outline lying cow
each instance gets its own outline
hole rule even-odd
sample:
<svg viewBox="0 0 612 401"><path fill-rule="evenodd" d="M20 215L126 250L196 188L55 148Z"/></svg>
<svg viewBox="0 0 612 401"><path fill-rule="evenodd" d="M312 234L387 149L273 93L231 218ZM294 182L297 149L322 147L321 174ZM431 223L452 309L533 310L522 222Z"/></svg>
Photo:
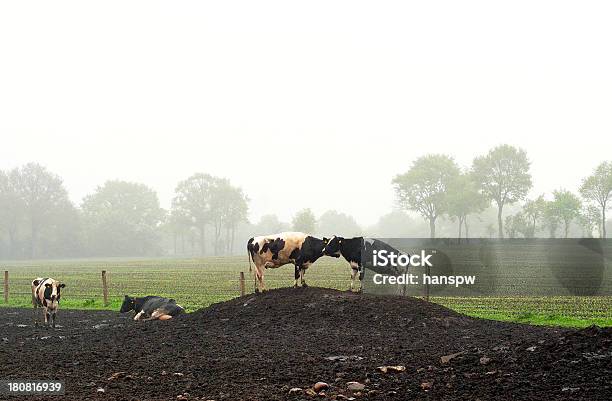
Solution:
<svg viewBox="0 0 612 401"><path fill-rule="evenodd" d="M35 325L38 325L38 321L36 309L41 306L43 312L44 322L47 327L51 321L52 326L55 327L55 323L56 317L59 307L61 289L65 287L65 284L51 278L37 278L31 282L32 298L32 302L34 309L34 319Z"/></svg>
<svg viewBox="0 0 612 401"><path fill-rule="evenodd" d="M304 278L305 270L318 259L323 256L323 250L326 239L321 239L299 232L285 232L277 234L254 237L249 239L247 245L247 249L249 257L249 271L252 271L251 266L251 260L255 266L254 276L255 282L255 292L265 291L264 276L265 269L270 268L277 268L286 264L293 263L295 267L294 281L294 286L298 288L298 278L304 288L307 286Z"/></svg>
<svg viewBox="0 0 612 401"><path fill-rule="evenodd" d="M168 320L178 315L184 311L184 308L176 303L175 299L170 299L157 296L146 296L141 298L130 297L126 294L119 313L125 313L133 310L137 313L134 317L135 321L141 320L145 321L150 320Z"/></svg>

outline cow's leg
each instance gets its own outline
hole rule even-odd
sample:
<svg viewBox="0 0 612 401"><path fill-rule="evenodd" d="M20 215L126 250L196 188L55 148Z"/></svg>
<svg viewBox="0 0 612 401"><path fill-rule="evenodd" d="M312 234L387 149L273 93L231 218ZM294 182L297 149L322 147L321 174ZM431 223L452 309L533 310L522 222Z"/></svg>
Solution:
<svg viewBox="0 0 612 401"><path fill-rule="evenodd" d="M44 316L45 326L47 326L49 325L50 311L49 313L48 308L44 307L43 310Z"/></svg>
<svg viewBox="0 0 612 401"><path fill-rule="evenodd" d="M307 263L303 264L300 270L300 279L302 287L308 287L308 286L305 281L304 277L306 269L310 266L310 263Z"/></svg>
<svg viewBox="0 0 612 401"><path fill-rule="evenodd" d="M351 271L351 276L350 291L353 292L354 290L354 285L355 279L357 275L358 271L356 268L352 268Z"/></svg>
<svg viewBox="0 0 612 401"><path fill-rule="evenodd" d="M259 273L258 281L259 283L260 289L262 292L266 291L266 288L264 280L264 269L261 269Z"/></svg>
<svg viewBox="0 0 612 401"><path fill-rule="evenodd" d="M298 286L298 279L300 278L300 274L301 268L298 264L295 264L294 267L294 288L297 288Z"/></svg>
<svg viewBox="0 0 612 401"><path fill-rule="evenodd" d="M51 317L52 327L55 328L56 312L53 312L51 315Z"/></svg>
<svg viewBox="0 0 612 401"><path fill-rule="evenodd" d="M141 311L137 313L134 317L134 321L136 321L141 320L142 316L143 316L144 312L142 309Z"/></svg>
<svg viewBox="0 0 612 401"><path fill-rule="evenodd" d="M38 310L37 312L38 306L35 298L33 294L32 297L33 311L33 315L34 325L37 326L38 326L38 320L37 316Z"/></svg>

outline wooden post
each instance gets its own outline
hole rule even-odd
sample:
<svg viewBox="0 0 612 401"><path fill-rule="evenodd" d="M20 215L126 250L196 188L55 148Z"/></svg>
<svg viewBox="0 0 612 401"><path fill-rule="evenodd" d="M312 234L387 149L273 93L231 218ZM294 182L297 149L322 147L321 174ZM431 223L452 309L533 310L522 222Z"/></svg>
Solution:
<svg viewBox="0 0 612 401"><path fill-rule="evenodd" d="M102 270L102 278L103 294L103 298L104 306L108 306L108 291L106 275L106 271L104 270Z"/></svg>
<svg viewBox="0 0 612 401"><path fill-rule="evenodd" d="M9 292L9 273L10 272L6 271L4 273L4 302L8 304Z"/></svg>
<svg viewBox="0 0 612 401"><path fill-rule="evenodd" d="M245 277L244 272L240 272L240 277L239 281L240 285L240 295L243 296L244 296L246 292L245 289Z"/></svg>

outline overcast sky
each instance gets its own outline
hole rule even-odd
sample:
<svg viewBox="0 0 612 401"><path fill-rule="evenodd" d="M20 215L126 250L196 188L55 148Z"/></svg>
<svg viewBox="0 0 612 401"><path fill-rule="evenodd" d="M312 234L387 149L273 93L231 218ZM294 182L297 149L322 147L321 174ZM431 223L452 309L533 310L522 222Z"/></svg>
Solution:
<svg viewBox="0 0 612 401"><path fill-rule="evenodd" d="M250 218L256 221L262 214L274 213L287 220L300 208L310 207L318 214L330 208L352 214L361 224L371 224L395 205L391 180L424 153L448 153L463 165L501 142L523 147L531 159L536 194L563 187L576 191L582 177L590 173L599 162L612 159L612 2L521 1L503 2L435 1L409 2L307 1L134 2L118 1L33 2L21 1L0 2L0 169L8 169L30 161L40 162L62 177L75 203L109 178L142 182L158 190L163 207L168 207L176 182L198 171L230 178L250 196Z"/></svg>

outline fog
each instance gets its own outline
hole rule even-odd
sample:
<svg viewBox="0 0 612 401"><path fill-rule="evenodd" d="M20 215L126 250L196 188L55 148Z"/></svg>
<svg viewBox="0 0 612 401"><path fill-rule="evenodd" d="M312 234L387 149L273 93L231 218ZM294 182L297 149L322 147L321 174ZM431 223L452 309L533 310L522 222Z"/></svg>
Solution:
<svg viewBox="0 0 612 401"><path fill-rule="evenodd" d="M198 172L227 178L249 196L248 220L254 223L272 213L288 223L300 209L311 208L317 217L332 209L351 215L363 227L371 226L397 206L391 180L407 170L418 157L432 153L448 154L464 167L502 142L525 149L531 163L531 198L563 187L574 192L599 163L612 159L612 52L608 51L612 31L610 2L519 1L508 4L485 2L315 2L138 2L19 2L0 3L0 170L8 170L35 161L61 177L73 203L77 205L108 179L142 183L158 192L162 208L169 209L177 183Z"/></svg>

